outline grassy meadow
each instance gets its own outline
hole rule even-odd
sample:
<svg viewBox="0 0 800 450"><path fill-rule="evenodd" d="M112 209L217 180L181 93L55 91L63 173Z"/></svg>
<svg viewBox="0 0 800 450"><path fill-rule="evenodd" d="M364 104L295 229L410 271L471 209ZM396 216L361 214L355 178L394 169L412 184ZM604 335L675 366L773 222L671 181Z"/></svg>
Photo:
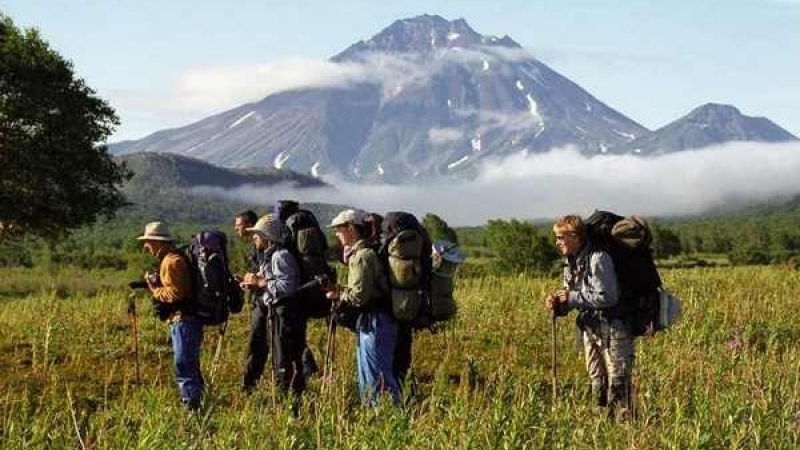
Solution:
<svg viewBox="0 0 800 450"><path fill-rule="evenodd" d="M212 368L213 353L220 337L214 328L207 328L202 363L208 389L202 415L190 416L180 408L173 376L167 326L151 316L148 298L138 294L141 381L137 385L124 272L71 270L53 274L35 269L2 269L0 287L0 449L479 449L795 449L800 447L800 319L800 271L774 266L764 267L677 269L662 271L666 284L683 299L684 315L674 329L638 343L636 377L637 419L628 423L609 419L590 405L582 357L575 344L573 315L557 323L558 398L552 396L550 319L539 299L558 284L557 279L463 273L456 288L461 310L458 319L440 334L419 333L415 339L413 372L419 394L403 408L384 405L375 412L360 408L355 390L354 336L347 330L337 330L333 383L324 385L313 377L296 420L275 392L269 376L253 396L244 396L239 389L249 312L232 317L217 366ZM322 366L326 331L319 321L310 327L309 343Z"/></svg>

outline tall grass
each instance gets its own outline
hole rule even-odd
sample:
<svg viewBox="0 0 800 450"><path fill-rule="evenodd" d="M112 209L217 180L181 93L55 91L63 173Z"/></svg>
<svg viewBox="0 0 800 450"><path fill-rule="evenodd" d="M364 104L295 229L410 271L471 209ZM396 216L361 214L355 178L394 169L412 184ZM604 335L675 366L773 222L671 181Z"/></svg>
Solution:
<svg viewBox="0 0 800 450"><path fill-rule="evenodd" d="M637 419L628 423L612 420L590 405L587 383L570 316L557 324L559 376L556 399L551 394L551 332L549 316L542 307L541 295L559 285L555 279L483 275L459 279L457 294L461 306L458 319L439 334L418 333L415 338L413 374L418 394L403 407L383 405L376 411L360 408L355 389L354 338L347 330L338 331L334 370L335 382L324 390L318 377L311 380L298 418L293 418L268 377L255 393L247 397L238 390L248 322L247 313L233 317L223 344L222 356L201 415L189 415L180 408L172 373L172 357L166 325L149 316L149 303L143 296L139 300L139 353L142 382L136 385L126 290L112 286L125 276L101 273L46 280L38 272L2 271L4 299L0 300L0 448L172 449L261 448L292 449L416 449L445 448L467 449L526 448L581 449L610 448L661 449L799 449L800 417L798 374L800 370L800 323L797 319L800 287L799 273L781 268L717 268L665 271L666 284L684 300L684 317L672 330L638 343L636 377ZM322 363L326 331L321 323L312 324L308 341ZM207 327L202 365L207 375L219 334Z"/></svg>

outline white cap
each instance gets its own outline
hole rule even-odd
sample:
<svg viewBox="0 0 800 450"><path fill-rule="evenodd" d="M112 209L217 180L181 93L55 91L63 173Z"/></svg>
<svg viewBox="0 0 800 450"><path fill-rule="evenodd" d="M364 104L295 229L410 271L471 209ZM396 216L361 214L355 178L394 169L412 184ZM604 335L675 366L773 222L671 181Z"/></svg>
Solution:
<svg viewBox="0 0 800 450"><path fill-rule="evenodd" d="M363 225L363 219L365 215L364 211L353 209L347 209L342 211L334 218L328 228L333 228L344 225L350 223L357 225Z"/></svg>

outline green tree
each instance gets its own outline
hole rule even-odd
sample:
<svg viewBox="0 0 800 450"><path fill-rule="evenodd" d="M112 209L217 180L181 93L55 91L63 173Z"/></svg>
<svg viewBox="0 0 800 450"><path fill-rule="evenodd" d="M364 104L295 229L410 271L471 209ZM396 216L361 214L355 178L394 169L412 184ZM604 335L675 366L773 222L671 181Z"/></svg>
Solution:
<svg viewBox="0 0 800 450"><path fill-rule="evenodd" d="M681 240L677 233L667 228L654 224L651 228L653 236L653 242L652 246L654 251L654 256L659 259L679 255L682 250Z"/></svg>
<svg viewBox="0 0 800 450"><path fill-rule="evenodd" d="M428 212L423 218L422 224L427 231L432 241L445 240L457 244L459 243L457 234L446 222L437 215Z"/></svg>
<svg viewBox="0 0 800 450"><path fill-rule="evenodd" d="M117 209L125 204L125 199L118 187L131 176L127 168L114 162L103 144L119 121L113 109L79 78L74 75L72 64L56 52L32 29L22 31L15 26L11 19L0 14L0 238L25 234L54 238L86 224L93 223L98 216L111 217Z"/></svg>
<svg viewBox="0 0 800 450"><path fill-rule="evenodd" d="M531 224L513 219L509 221L499 220L489 220L486 232L486 238L488 246L497 257L496 264L499 270L517 272L548 272L552 267L553 263L558 257L558 253L549 234L545 232L539 232L536 227Z"/></svg>

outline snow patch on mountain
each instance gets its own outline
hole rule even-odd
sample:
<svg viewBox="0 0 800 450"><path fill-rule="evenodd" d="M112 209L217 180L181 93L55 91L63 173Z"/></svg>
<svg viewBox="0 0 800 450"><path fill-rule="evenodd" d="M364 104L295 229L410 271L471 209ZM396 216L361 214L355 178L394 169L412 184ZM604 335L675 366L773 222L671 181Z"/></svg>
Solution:
<svg viewBox="0 0 800 450"><path fill-rule="evenodd" d="M254 116L255 115L255 111L251 111L241 117L228 126L228 130L235 127L243 122L249 118Z"/></svg>
<svg viewBox="0 0 800 450"><path fill-rule="evenodd" d="M447 168L451 170L452 169L467 161L470 157L467 155L454 162L447 165Z"/></svg>
<svg viewBox="0 0 800 450"><path fill-rule="evenodd" d="M283 168L284 164L286 163L290 156L287 152L281 152L275 157L274 162L273 164L275 168L279 169Z"/></svg>
<svg viewBox="0 0 800 450"><path fill-rule="evenodd" d="M526 94L526 99L528 103L530 113L535 119L535 120L541 124L545 123L544 122L538 110L538 105L536 101L535 101L530 93Z"/></svg>
<svg viewBox="0 0 800 450"><path fill-rule="evenodd" d="M482 144L480 135L478 135L471 140L471 144L472 150L476 152L480 152L481 150Z"/></svg>
<svg viewBox="0 0 800 450"><path fill-rule="evenodd" d="M637 136L635 134L623 132L616 129L612 129L613 132L623 137L629 141L630 141L634 140Z"/></svg>

